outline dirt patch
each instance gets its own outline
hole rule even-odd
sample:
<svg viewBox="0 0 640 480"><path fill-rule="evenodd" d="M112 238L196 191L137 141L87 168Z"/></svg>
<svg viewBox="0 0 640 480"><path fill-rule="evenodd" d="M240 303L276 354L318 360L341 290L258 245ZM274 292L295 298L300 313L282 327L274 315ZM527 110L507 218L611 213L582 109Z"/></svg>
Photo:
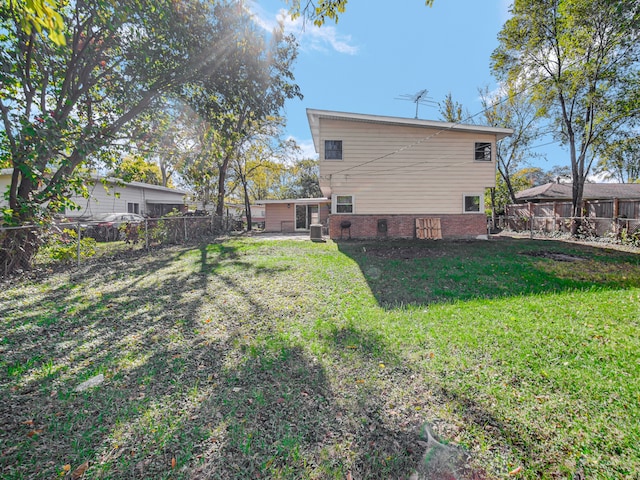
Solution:
<svg viewBox="0 0 640 480"><path fill-rule="evenodd" d="M585 258L574 255L564 253L547 251L539 251L535 252L524 252L523 255L541 258L546 258L561 262L574 262L585 261Z"/></svg>

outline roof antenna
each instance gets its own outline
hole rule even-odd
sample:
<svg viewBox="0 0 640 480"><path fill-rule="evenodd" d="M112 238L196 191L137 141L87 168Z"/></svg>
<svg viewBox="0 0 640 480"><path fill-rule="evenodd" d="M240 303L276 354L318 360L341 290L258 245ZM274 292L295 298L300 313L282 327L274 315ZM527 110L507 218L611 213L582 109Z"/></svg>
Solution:
<svg viewBox="0 0 640 480"><path fill-rule="evenodd" d="M397 99L402 100L407 100L412 102L416 104L416 108L415 119L418 119L418 111L419 105L425 105L433 107L438 104L431 97L427 96L428 90L424 89L414 94L404 94L400 95Z"/></svg>

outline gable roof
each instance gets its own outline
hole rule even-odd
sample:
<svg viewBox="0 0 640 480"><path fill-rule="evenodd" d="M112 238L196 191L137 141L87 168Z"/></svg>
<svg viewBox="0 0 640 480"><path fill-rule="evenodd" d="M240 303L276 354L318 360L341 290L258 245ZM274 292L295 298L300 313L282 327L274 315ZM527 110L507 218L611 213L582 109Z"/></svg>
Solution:
<svg viewBox="0 0 640 480"><path fill-rule="evenodd" d="M513 134L513 129L485 126L417 119L402 117L396 117L364 114L312 109L307 109L307 115L311 131L316 152L319 152L319 124L321 118L389 125L418 127L435 129L486 134L491 134L496 135L496 139L498 140Z"/></svg>
<svg viewBox="0 0 640 480"><path fill-rule="evenodd" d="M623 199L640 199L640 184L600 183L584 183L583 199L588 200L608 200L616 198ZM572 201L572 184L549 183L521 191L516 194L516 199L523 201Z"/></svg>

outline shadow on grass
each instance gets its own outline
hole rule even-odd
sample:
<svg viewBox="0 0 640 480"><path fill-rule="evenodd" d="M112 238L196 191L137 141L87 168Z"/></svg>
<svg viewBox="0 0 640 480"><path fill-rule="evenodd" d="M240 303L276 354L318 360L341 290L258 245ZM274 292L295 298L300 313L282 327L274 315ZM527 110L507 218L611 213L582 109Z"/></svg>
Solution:
<svg viewBox="0 0 640 480"><path fill-rule="evenodd" d="M425 305L477 299L496 298L598 288L621 289L640 286L640 255L560 241L503 239L486 241L400 241L378 242L338 242L338 249L356 262L380 306L391 309L404 305Z"/></svg>
<svg viewBox="0 0 640 480"><path fill-rule="evenodd" d="M278 323L287 316L291 303L266 289L278 275L291 275L284 266L269 267L245 261L232 245L168 251L132 262L116 261L74 273L72 283L66 275L47 280L49 285L30 285L28 295L20 294L20 304L2 304L1 383L0 477L6 478L50 478L67 475L87 461L93 478L345 478L350 470L356 478L407 478L421 453L415 448L416 434L393 428L380 421L380 393L375 388L363 389L355 412L335 392L321 363L285 334L279 333ZM385 356L381 339L352 330L336 330L331 343L357 342L366 345L368 354ZM96 388L76 393L75 386L101 373L105 381Z"/></svg>

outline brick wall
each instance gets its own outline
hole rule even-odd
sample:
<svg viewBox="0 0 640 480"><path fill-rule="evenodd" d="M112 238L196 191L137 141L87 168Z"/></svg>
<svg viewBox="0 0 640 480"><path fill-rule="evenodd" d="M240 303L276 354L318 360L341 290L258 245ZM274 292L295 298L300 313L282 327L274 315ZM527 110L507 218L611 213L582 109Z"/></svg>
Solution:
<svg viewBox="0 0 640 480"><path fill-rule="evenodd" d="M442 238L471 238L487 234L487 220L485 214L401 215L334 215L329 216L329 235L331 239L349 238L349 232L352 239L378 239L407 238L411 239L416 237L415 219L429 217L441 219ZM347 221L351 223L351 227L347 229L341 229L341 223ZM379 228L379 220L386 224L386 232Z"/></svg>

